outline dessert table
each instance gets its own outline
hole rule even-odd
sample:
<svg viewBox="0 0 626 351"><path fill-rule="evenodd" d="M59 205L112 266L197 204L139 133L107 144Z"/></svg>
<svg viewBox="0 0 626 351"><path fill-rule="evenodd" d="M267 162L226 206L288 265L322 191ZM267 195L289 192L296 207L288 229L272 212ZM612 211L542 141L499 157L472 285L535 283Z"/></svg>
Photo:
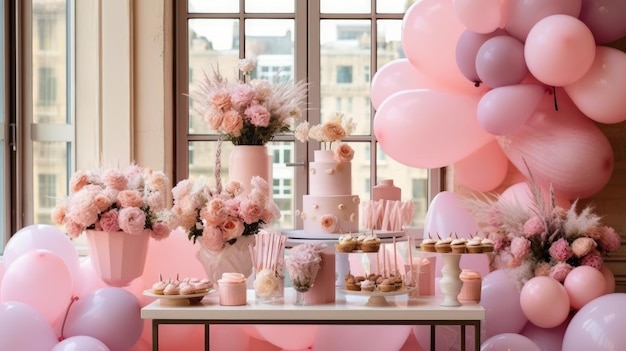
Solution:
<svg viewBox="0 0 626 351"><path fill-rule="evenodd" d="M217 294L206 295L199 303L185 306L165 303L158 299L141 309L141 319L152 319L152 351L159 351L159 341L158 326L162 324L201 324L205 326L205 350L210 350L209 333L211 324L225 324L328 325L431 325L431 341L430 350L435 350L435 325L461 325L461 350L465 350L466 331L465 327L469 325L474 326L474 350L480 350L481 339L480 335L481 323L485 318L485 309L476 303L470 303L455 307L440 306L440 297L429 297L409 298L405 295L388 297L388 305L379 307L366 305L367 297L346 295L337 291L335 303L303 306L294 306L295 294L292 289L285 289L284 303L278 304L255 303L254 290L248 290L246 306L220 306Z"/></svg>

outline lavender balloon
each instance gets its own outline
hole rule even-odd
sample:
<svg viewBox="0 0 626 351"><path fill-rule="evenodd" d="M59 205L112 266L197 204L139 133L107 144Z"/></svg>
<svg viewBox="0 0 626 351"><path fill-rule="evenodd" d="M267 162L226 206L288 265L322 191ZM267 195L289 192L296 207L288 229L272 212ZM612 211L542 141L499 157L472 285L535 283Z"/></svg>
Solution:
<svg viewBox="0 0 626 351"><path fill-rule="evenodd" d="M506 35L506 31L499 29L489 33L477 33L468 29L461 34L458 40L455 53L456 63L462 74L470 81L478 85L481 81L476 70L476 58L478 51L485 41L499 35Z"/></svg>
<svg viewBox="0 0 626 351"><path fill-rule="evenodd" d="M476 71L481 81L488 86L493 88L520 83L528 74L528 68L526 64L524 53L524 44L520 41L508 35L500 35L489 39L483 43L479 49L476 56Z"/></svg>
<svg viewBox="0 0 626 351"><path fill-rule="evenodd" d="M587 25L593 34L596 44L605 44L616 40L626 36L626 6L626 1L622 0L583 0L579 18Z"/></svg>

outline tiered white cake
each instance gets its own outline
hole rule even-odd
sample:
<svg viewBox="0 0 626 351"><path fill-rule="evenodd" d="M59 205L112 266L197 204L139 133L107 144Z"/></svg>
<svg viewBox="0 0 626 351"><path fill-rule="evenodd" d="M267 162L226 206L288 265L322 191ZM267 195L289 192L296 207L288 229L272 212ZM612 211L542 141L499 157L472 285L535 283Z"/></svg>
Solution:
<svg viewBox="0 0 626 351"><path fill-rule="evenodd" d="M359 196L351 194L351 162L339 162L334 159L334 152L330 150L316 150L314 154L314 161L309 163L309 195L303 195L303 209L300 216L303 220L303 229L305 233L358 233L359 219Z"/></svg>

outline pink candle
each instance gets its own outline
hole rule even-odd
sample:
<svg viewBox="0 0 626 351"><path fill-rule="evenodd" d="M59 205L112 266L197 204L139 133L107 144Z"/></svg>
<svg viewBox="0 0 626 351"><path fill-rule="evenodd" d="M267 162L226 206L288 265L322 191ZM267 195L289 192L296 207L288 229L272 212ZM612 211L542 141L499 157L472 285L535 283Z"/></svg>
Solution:
<svg viewBox="0 0 626 351"><path fill-rule="evenodd" d="M333 250L328 249L321 252L321 259L320 269L317 274L314 285L309 291L304 294L306 301L310 304L314 304L335 303L335 293L336 285L335 276L336 272L335 261L335 255Z"/></svg>

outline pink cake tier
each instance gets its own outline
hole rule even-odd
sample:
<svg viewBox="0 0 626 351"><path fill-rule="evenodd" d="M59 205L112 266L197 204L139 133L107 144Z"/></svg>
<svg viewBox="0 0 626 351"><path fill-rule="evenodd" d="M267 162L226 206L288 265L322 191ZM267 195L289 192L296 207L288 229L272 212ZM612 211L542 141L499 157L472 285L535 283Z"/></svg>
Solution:
<svg viewBox="0 0 626 351"><path fill-rule="evenodd" d="M352 190L351 181L351 162L340 162L334 159L334 152L330 150L316 150L314 154L314 161L309 163L309 194L303 196L303 207L299 217L303 220L303 230L308 233L334 233L338 234L358 232L359 222L359 206L360 200L357 195L351 195ZM329 226L329 217L333 223Z"/></svg>

